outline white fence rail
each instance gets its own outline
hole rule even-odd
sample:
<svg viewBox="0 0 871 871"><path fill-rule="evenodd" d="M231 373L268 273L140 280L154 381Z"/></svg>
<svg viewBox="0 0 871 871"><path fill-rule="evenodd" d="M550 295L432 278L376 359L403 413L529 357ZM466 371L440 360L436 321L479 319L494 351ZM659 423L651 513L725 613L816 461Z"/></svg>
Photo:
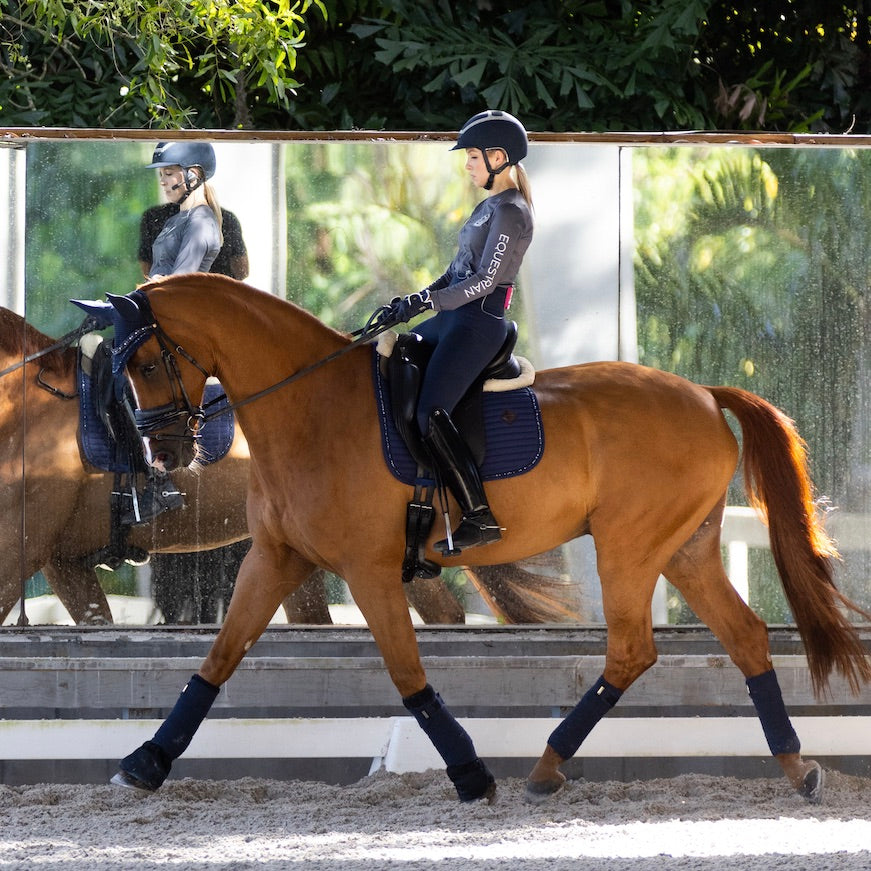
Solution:
<svg viewBox="0 0 871 871"><path fill-rule="evenodd" d="M725 511L721 539L727 550L727 574L740 595L747 601L749 585L748 566L749 548L769 548L768 529L754 509L746 507L728 506ZM845 551L867 549L871 544L871 515L842 513L834 510L827 519L826 526L828 532L835 539L840 550Z"/></svg>
<svg viewBox="0 0 871 871"><path fill-rule="evenodd" d="M191 759L292 759L323 758L331 748L341 748L341 756L371 759L370 773L381 769L399 773L444 768L442 760L412 717L358 718L254 719L206 720L184 756ZM767 757L771 755L756 717L677 717L673 718L609 718L607 726L594 730L581 746L577 756L602 758L647 757ZM0 722L4 760L97 760L124 757L133 747L151 738L162 720L33 720ZM460 718L483 758L535 758L540 755L558 718ZM867 718L856 716L823 717L807 716L792 718L801 737L803 753L813 756L863 756L868 753Z"/></svg>
<svg viewBox="0 0 871 871"><path fill-rule="evenodd" d="M753 508L738 506L726 506L720 540L726 549L726 571L731 582L745 602L749 602L749 552L751 548L770 548L768 528ZM871 548L871 515L842 513L833 510L826 523L827 531L836 541L841 552ZM666 588L664 578L660 578L653 604L653 620L656 625L667 625Z"/></svg>

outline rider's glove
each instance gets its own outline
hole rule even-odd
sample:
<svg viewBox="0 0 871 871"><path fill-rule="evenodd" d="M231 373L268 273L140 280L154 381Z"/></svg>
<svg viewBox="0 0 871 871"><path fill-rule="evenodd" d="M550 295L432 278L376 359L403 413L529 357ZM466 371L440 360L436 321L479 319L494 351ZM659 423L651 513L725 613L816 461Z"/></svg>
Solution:
<svg viewBox="0 0 871 871"><path fill-rule="evenodd" d="M428 291L423 291L402 297L395 297L390 301L391 313L392 318L398 323L405 323L414 317L424 312L433 308L432 302Z"/></svg>

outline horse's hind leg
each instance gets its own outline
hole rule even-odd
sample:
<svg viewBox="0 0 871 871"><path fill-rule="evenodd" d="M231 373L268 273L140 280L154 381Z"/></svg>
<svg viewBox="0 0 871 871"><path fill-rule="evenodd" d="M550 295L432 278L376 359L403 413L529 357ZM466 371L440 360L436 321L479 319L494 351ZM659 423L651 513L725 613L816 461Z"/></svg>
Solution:
<svg viewBox="0 0 871 871"><path fill-rule="evenodd" d="M63 559L56 557L42 568L43 574L60 601L77 625L100 624L113 624L113 618L107 598L100 584L94 567L88 565L80 558Z"/></svg>
<svg viewBox="0 0 871 871"><path fill-rule="evenodd" d="M416 578L405 584L405 592L407 600L417 611L422 620L427 624L463 624L465 620L465 613L461 604L448 588L442 579L437 577L428 579Z"/></svg>
<svg viewBox="0 0 871 871"><path fill-rule="evenodd" d="M800 754L800 743L787 714L771 659L766 625L742 600L726 576L720 552L720 532L721 504L671 560L664 571L665 576L682 594L691 608L719 639L735 664L744 674L748 690L759 717L770 749L795 789L812 804L821 801L823 782L822 768L815 761L803 760Z"/></svg>
<svg viewBox="0 0 871 871"><path fill-rule="evenodd" d="M659 571L649 567L632 566L625 558L625 548L610 548L610 555L603 547L598 550L598 568L602 583L604 612L608 628L605 671L569 714L550 735L545 751L528 777L525 795L527 801L539 803L562 787L566 777L559 771L559 766L574 755L593 728L614 706L628 687L657 660L652 630L651 601Z"/></svg>
<svg viewBox="0 0 871 871"><path fill-rule="evenodd" d="M325 585L326 572L322 569L316 569L303 584L283 600L282 604L288 624L327 625L333 624L328 604Z"/></svg>

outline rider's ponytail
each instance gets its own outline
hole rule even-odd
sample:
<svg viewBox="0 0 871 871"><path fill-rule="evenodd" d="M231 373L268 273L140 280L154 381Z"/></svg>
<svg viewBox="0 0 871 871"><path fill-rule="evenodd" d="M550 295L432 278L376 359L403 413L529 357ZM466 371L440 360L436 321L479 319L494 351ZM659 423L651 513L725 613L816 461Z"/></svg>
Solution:
<svg viewBox="0 0 871 871"><path fill-rule="evenodd" d="M531 186L528 176L524 167L520 162L511 168L515 174L515 180L519 190L531 209L533 205L532 201Z"/></svg>
<svg viewBox="0 0 871 871"><path fill-rule="evenodd" d="M208 182L203 182L203 189L207 204L211 209L215 216L218 227L220 239L220 244L223 245L224 241L222 225L223 223L223 215L214 190Z"/></svg>

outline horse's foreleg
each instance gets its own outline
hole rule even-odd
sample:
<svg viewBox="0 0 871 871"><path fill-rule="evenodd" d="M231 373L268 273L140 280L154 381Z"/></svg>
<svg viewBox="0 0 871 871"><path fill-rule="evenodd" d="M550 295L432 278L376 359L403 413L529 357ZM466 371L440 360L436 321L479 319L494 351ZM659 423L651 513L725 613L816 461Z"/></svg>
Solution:
<svg viewBox="0 0 871 871"><path fill-rule="evenodd" d="M186 750L217 696L221 685L229 678L245 654L260 636L283 600L312 573L312 565L294 552L282 547L267 548L255 543L242 563L225 621L198 673L193 676L183 690L170 714L152 738L120 762L119 771L111 780L117 785L151 791L160 787L170 772L172 762Z"/></svg>
<svg viewBox="0 0 871 871"><path fill-rule="evenodd" d="M491 798L495 791L495 779L477 753L471 738L454 717L439 695L427 682L405 596L399 581L388 588L371 586L364 589L361 580L349 580L349 587L369 626L393 682L400 694L405 707L415 718L445 763L448 776L454 785L460 800L465 802ZM357 596L355 590L360 590L364 595Z"/></svg>
<svg viewBox="0 0 871 871"><path fill-rule="evenodd" d="M709 518L671 560L664 572L669 581L680 591L693 611L715 634L745 677L748 692L759 717L769 749L798 793L811 803L820 803L824 784L822 769L815 761L802 759L799 740L790 721L771 659L766 625L737 594L725 573L720 552L719 518Z"/></svg>

